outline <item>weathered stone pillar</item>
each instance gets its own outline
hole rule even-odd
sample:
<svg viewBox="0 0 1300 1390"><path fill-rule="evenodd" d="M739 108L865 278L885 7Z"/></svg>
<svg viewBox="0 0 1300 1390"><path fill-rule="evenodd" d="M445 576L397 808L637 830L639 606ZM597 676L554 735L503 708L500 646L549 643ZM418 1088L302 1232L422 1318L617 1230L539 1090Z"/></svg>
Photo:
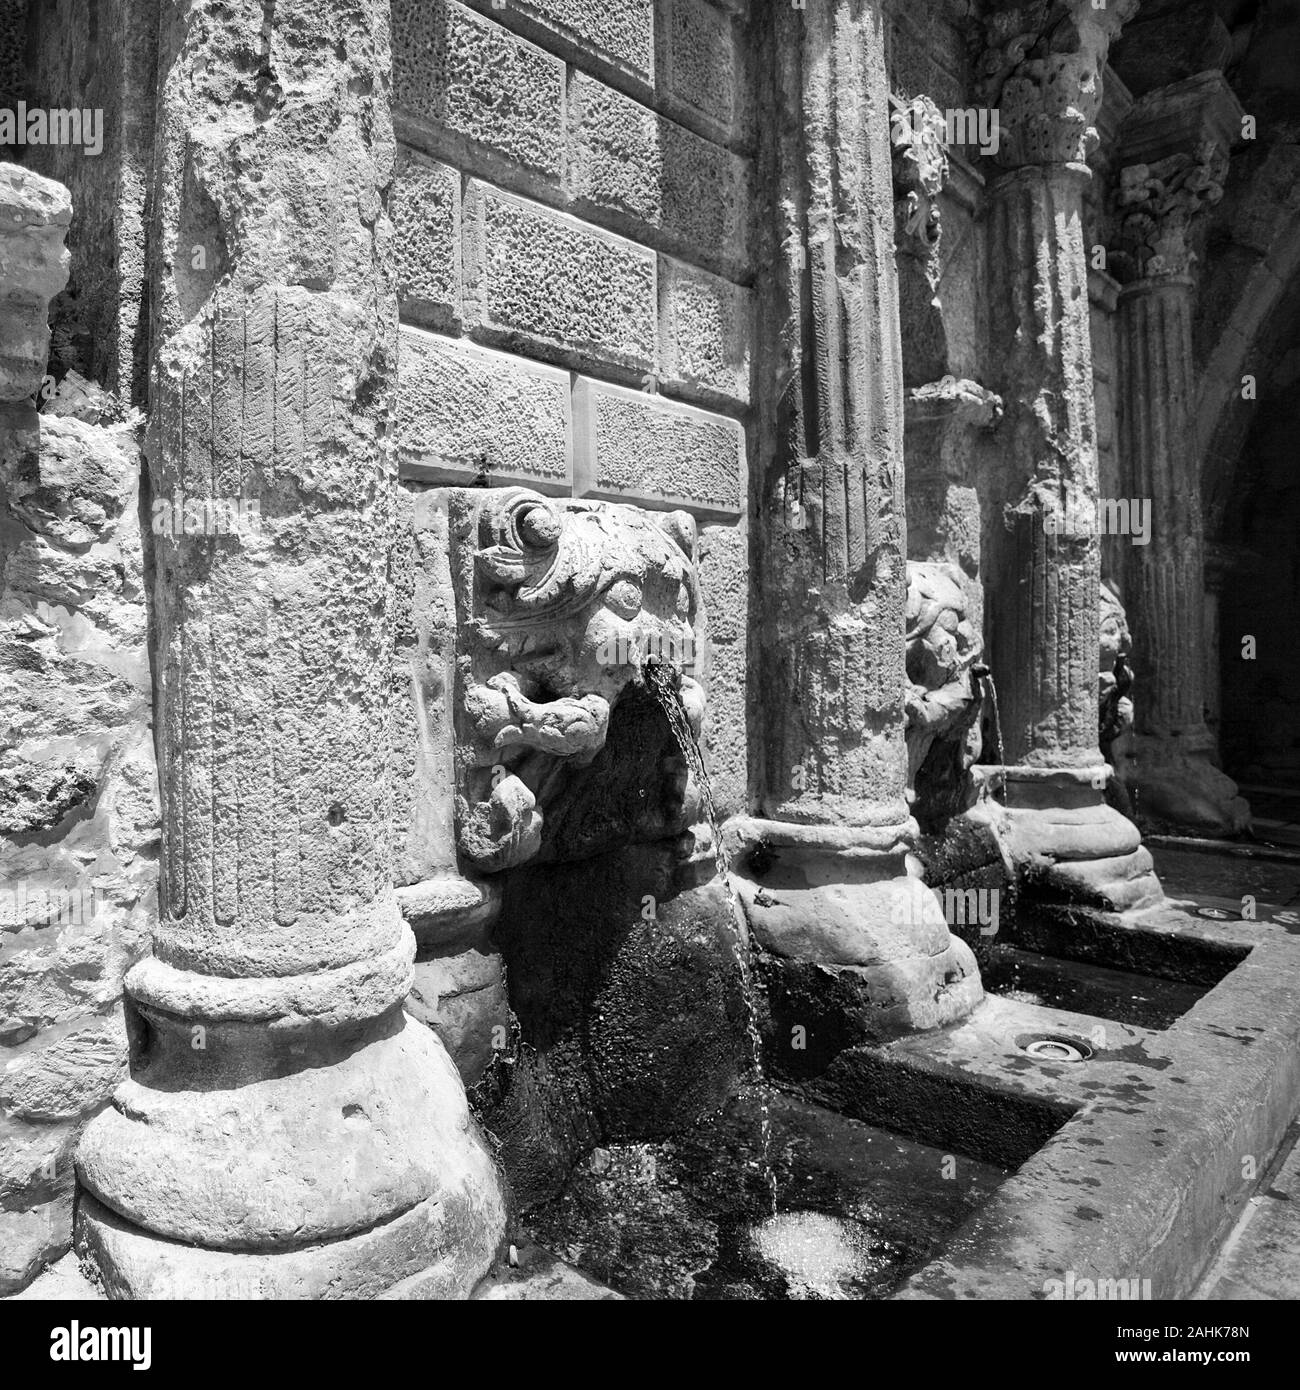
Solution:
<svg viewBox="0 0 1300 1390"><path fill-rule="evenodd" d="M902 394L894 242L889 93L884 67L882 11L868 0L829 0L804 8L768 6L762 56L769 141L763 155L783 240L770 254L761 339L769 353L758 435L761 628L754 638L764 753L756 774L760 818L744 824L741 893L757 943L777 957L854 974L873 1003L882 1032L939 1025L969 1010L982 994L970 949L951 937L933 894L905 870L915 828L905 800L904 686L905 520L903 499Z"/></svg>
<svg viewBox="0 0 1300 1390"><path fill-rule="evenodd" d="M1098 746L1097 674L1100 549L1097 527L1097 460L1086 262L1082 224L1087 161L1109 42L1135 7L1135 0L1094 8L1092 0L1071 0L1064 6L998 6L987 18L979 98L999 111L997 162L1004 171L990 185L987 210L992 383L1004 399L1003 527L993 536L987 622L991 662L999 688L1013 854L1108 906L1130 906L1160 894L1135 826L1103 802L1106 771Z"/></svg>
<svg viewBox="0 0 1300 1390"><path fill-rule="evenodd" d="M402 1013L415 947L392 890L389 698L394 657L389 553L394 541L394 467L387 442L397 321L384 200L392 169L387 5L380 0L310 0L221 11L173 0L162 8L151 406L156 711L164 828L160 915L152 954L126 978L134 1021L131 1077L85 1135L77 1160L83 1188L78 1237L115 1297L463 1297L489 1266L505 1221L494 1165L473 1126L459 1079L437 1037Z"/></svg>
<svg viewBox="0 0 1300 1390"><path fill-rule="evenodd" d="M0 403L20 403L40 390L46 370L50 343L49 304L67 283L70 257L63 243L73 213L67 188L18 165L0 163L0 302L4 312L0 324Z"/></svg>
<svg viewBox="0 0 1300 1390"><path fill-rule="evenodd" d="M1118 241L1112 259L1125 286L1119 298L1118 364L1120 465L1124 496L1150 506L1150 537L1123 547L1126 589L1141 696L1135 705L1136 747L1130 774L1137 812L1158 822L1186 826L1202 833L1236 833L1249 822L1249 809L1231 780L1209 761L1214 741L1206 725L1203 650L1205 637L1204 550L1193 402L1194 224L1222 195L1231 139L1240 126L1241 107L1220 73L1208 73L1151 93L1136 104L1125 123L1117 203Z"/></svg>

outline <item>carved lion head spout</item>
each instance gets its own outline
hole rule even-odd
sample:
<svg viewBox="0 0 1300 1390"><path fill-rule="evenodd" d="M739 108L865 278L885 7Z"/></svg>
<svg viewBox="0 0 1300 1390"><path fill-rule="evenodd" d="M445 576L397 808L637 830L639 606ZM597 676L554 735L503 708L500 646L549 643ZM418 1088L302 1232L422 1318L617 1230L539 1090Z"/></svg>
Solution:
<svg viewBox="0 0 1300 1390"><path fill-rule="evenodd" d="M548 499L521 487L488 493L478 507L475 523L468 651L461 661L468 750L458 814L461 851L479 871L498 871L529 860L540 846L544 803L562 779L563 768L589 764L605 745L612 706L630 686L642 687L647 662L666 663L681 673L681 697L696 730L703 711L703 693L694 679L698 601L695 523L687 512L657 514L614 503Z"/></svg>

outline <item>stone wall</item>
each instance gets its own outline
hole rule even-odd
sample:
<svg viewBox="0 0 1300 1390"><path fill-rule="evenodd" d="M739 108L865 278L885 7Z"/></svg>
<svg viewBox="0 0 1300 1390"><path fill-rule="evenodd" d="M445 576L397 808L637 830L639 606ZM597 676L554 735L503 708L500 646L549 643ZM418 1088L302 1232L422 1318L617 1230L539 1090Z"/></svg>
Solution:
<svg viewBox="0 0 1300 1390"><path fill-rule="evenodd" d="M68 1247L72 1231L73 1151L86 1121L106 1103L127 1062L121 1011L122 975L146 950L155 908L159 832L138 506L140 462L136 417L116 419L108 398L70 389L18 424L0 425L0 747L0 1072L0 1294L20 1287Z"/></svg>
<svg viewBox="0 0 1300 1390"><path fill-rule="evenodd" d="M29 48L27 3L0 5L0 104L102 110L103 149L97 156L71 144L10 147L7 189L56 190L73 253L52 289L69 283L37 317L54 329L39 344L20 338L33 374L13 395L40 388L36 399L0 406L0 994L0 1295L21 1287L68 1248L73 1233L73 1153L86 1122L104 1106L127 1064L121 985L125 970L146 951L155 909L159 828L140 518L141 417L130 401L142 402L145 153L153 136L138 98L150 80L148 4L45 0L30 10L41 40ZM21 258L2 249L4 292L26 296L38 282L22 279ZM2 351L12 354L15 323L6 315Z"/></svg>
<svg viewBox="0 0 1300 1390"><path fill-rule="evenodd" d="M559 1L395 0L393 98L400 153L391 210L396 228L402 314L398 438L401 471L408 483L522 483L554 495L588 496L691 511L700 523L705 610L709 614L710 712L703 737L723 815L745 805L746 426L750 401L752 330L750 231L753 124L740 7L699 0L625 0L598 6Z"/></svg>

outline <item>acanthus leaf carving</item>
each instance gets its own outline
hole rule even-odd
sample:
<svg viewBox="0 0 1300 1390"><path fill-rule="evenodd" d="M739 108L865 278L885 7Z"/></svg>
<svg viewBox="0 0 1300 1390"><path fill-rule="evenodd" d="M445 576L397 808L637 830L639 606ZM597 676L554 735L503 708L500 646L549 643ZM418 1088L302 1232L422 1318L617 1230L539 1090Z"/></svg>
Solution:
<svg viewBox="0 0 1300 1390"><path fill-rule="evenodd" d="M1131 279L1187 274L1196 260L1191 237L1197 215L1221 201L1229 156L1221 144L1209 139L1201 141L1194 152L1180 151L1154 162L1134 164L1121 169L1115 200L1119 242L1113 257L1121 273Z"/></svg>
<svg viewBox="0 0 1300 1390"><path fill-rule="evenodd" d="M1052 164L1084 164L1099 139L1093 123L1102 103L1102 77L1111 41L1137 9L1137 0L1114 0L1099 7L1091 0L1034 0L1028 4L1003 6L985 16L983 43L976 57L976 95L981 104L999 109L999 135L995 158L1004 167Z"/></svg>

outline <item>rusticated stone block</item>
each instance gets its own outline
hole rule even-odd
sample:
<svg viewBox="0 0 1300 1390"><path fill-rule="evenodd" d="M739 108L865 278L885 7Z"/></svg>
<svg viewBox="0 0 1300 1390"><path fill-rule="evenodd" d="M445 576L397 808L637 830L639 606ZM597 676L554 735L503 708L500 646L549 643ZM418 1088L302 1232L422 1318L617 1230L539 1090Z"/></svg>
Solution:
<svg viewBox="0 0 1300 1390"><path fill-rule="evenodd" d="M659 267L661 380L718 393L747 405L750 397L750 347L752 339L752 312L750 292L721 278L662 256Z"/></svg>
<svg viewBox="0 0 1300 1390"><path fill-rule="evenodd" d="M463 483L486 470L491 481L520 482L547 492L569 491L572 432L568 372L470 344L404 328L400 340L397 445L402 473L422 479Z"/></svg>
<svg viewBox="0 0 1300 1390"><path fill-rule="evenodd" d="M575 73L569 88L569 181L571 194L579 205L629 218L695 252L739 267L745 262L748 171L746 161L579 71Z"/></svg>
<svg viewBox="0 0 1300 1390"><path fill-rule="evenodd" d="M585 57L601 60L648 84L654 81L654 0L545 0L508 0L510 7L582 51ZM491 0L479 0L479 8L487 10Z"/></svg>
<svg viewBox="0 0 1300 1390"><path fill-rule="evenodd" d="M738 420L665 400L651 392L639 392L585 379L574 387L574 482L577 495L658 507L684 508L702 517L736 519L743 506L745 471L745 433Z"/></svg>
<svg viewBox="0 0 1300 1390"><path fill-rule="evenodd" d="M394 95L396 105L431 123L449 135L470 140L558 183L562 172L564 63L451 0L396 0L392 7Z"/></svg>
<svg viewBox="0 0 1300 1390"><path fill-rule="evenodd" d="M721 128L723 134L730 134L739 122L738 112L740 88L737 70L737 53L730 16L706 0L662 0L657 37L657 84L662 96Z"/></svg>
<svg viewBox="0 0 1300 1390"><path fill-rule="evenodd" d="M468 327L479 336L515 347L521 340L539 354L574 360L592 359L647 370L654 365L656 341L656 264L653 252L573 218L475 181L467 189L463 244L465 317Z"/></svg>
<svg viewBox="0 0 1300 1390"><path fill-rule="evenodd" d="M403 147L399 149L391 207L395 227L399 294L403 318L438 326L450 326L461 319L459 239L460 203L460 173L455 169Z"/></svg>

